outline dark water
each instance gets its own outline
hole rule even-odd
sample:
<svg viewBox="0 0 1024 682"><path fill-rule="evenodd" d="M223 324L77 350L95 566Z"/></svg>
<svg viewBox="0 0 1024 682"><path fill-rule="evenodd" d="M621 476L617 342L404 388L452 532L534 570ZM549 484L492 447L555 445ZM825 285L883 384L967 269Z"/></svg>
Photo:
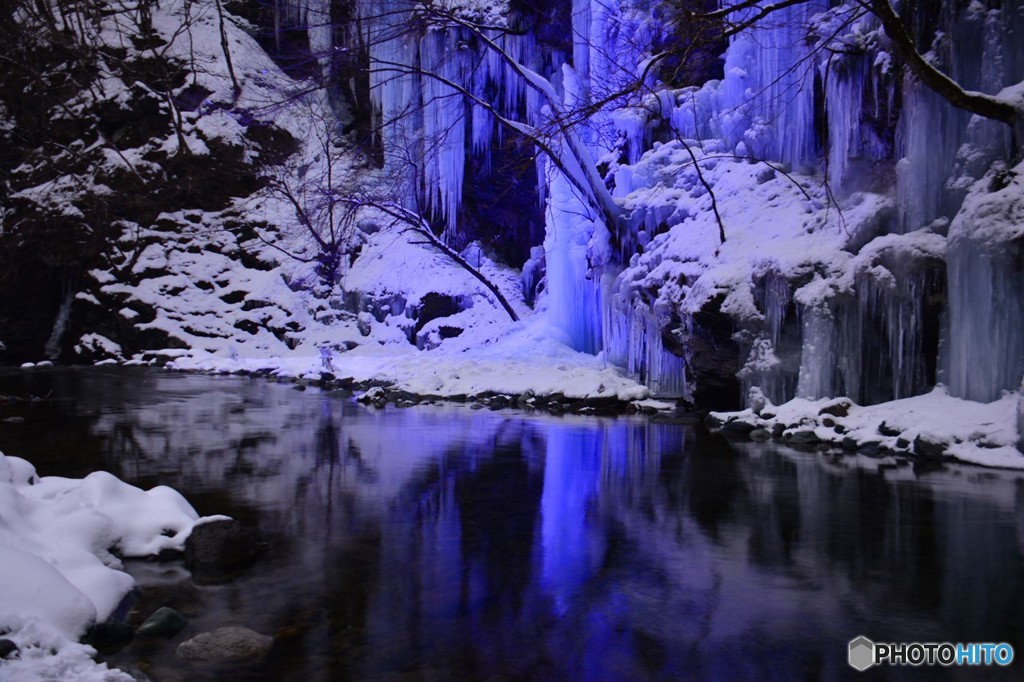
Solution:
<svg viewBox="0 0 1024 682"><path fill-rule="evenodd" d="M197 585L180 565L133 562L129 567L144 589L131 621L137 624L161 604L178 608L192 622L173 640L139 640L104 660L144 670L156 680L500 680L933 679L1020 679L1024 635L1024 475L965 467L916 472L912 466L879 469L877 460L800 452L771 445L734 444L690 427L638 419L559 418L512 412L471 411L463 406L369 409L341 397L243 378L216 378L121 370L37 370L0 374L0 395L49 396L46 401L0 405L0 419L22 415L24 423L0 423L0 450L33 460L41 474L80 475L102 468L144 488L163 482L183 492L202 514L227 513L259 528L272 547L255 567L227 584ZM876 641L1008 641L1019 657L1009 670L879 669L857 674L846 663L846 642L861 633ZM215 667L192 666L174 658L178 641L235 622L277 637L272 653L260 663Z"/></svg>

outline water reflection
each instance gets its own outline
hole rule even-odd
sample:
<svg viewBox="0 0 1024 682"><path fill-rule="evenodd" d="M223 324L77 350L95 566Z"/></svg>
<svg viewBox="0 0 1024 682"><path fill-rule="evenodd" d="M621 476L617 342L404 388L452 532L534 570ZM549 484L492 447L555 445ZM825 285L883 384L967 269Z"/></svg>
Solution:
<svg viewBox="0 0 1024 682"><path fill-rule="evenodd" d="M840 679L856 676L846 664L846 641L861 633L879 641L1010 641L1024 656L1021 617L1024 613L1024 479L1017 474L960 467L921 471L860 457L833 457L756 444L732 445L689 427L631 419L554 418L452 407L372 410L335 396L240 378L191 377L145 372L79 371L0 375L0 394L53 393L51 401L3 408L26 418L23 424L0 424L0 448L36 460L43 474L103 468L143 486L164 482L182 490L203 513L228 512L260 527L273 551L240 579L223 585L195 585L180 567L138 563L131 568L146 589L138 618L164 603L180 609L193 621L180 638L235 622L278 636L269 659L251 667L191 669L173 657L173 643L138 641L108 660L146 665L154 679L356 679ZM966 671L893 669L876 673L934 679Z"/></svg>

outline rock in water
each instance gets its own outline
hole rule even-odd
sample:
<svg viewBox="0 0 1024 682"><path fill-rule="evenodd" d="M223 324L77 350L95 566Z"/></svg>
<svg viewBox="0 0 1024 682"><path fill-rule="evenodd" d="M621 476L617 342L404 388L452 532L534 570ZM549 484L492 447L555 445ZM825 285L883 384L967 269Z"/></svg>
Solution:
<svg viewBox="0 0 1024 682"><path fill-rule="evenodd" d="M266 548L259 535L254 531L243 527L233 519L222 519L196 525L185 543L185 564L193 573L220 574L239 570L250 566Z"/></svg>
<svg viewBox="0 0 1024 682"><path fill-rule="evenodd" d="M141 636L162 637L172 637L183 629L187 624L187 620L178 612L168 607L160 607L137 629L136 634Z"/></svg>
<svg viewBox="0 0 1024 682"><path fill-rule="evenodd" d="M759 428L750 432L748 436L751 440L759 442L764 442L769 440L773 437L769 430L763 428Z"/></svg>
<svg viewBox="0 0 1024 682"><path fill-rule="evenodd" d="M274 641L272 637L263 635L241 626L228 626L211 632L198 635L180 644L176 651L177 655L185 660L218 662L239 661L257 657L269 650Z"/></svg>
<svg viewBox="0 0 1024 682"><path fill-rule="evenodd" d="M134 638L134 631L132 627L124 623L110 622L94 624L86 633L84 641L95 648L101 653L114 653L128 644Z"/></svg>
<svg viewBox="0 0 1024 682"><path fill-rule="evenodd" d="M0 639L0 659L6 658L19 650L18 646L10 639Z"/></svg>

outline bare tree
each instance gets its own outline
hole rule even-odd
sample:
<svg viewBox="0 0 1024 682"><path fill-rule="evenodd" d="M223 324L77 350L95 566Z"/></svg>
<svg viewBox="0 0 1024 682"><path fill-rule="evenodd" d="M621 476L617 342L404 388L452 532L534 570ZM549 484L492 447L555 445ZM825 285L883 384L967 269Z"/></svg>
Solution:
<svg viewBox="0 0 1024 682"><path fill-rule="evenodd" d="M335 285L341 273L344 255L354 228L355 214L343 191L336 187L337 165L346 162L351 151L341 132L341 124L322 98L312 97L300 102L309 123L307 129L310 139L316 141L315 152L309 160L293 158L287 163L273 170L268 179L268 190L274 195L284 200L293 210L298 223L314 245L315 251L311 256L282 246L277 241L262 237L265 243L293 258L303 262L315 263L315 271L321 283L329 288Z"/></svg>

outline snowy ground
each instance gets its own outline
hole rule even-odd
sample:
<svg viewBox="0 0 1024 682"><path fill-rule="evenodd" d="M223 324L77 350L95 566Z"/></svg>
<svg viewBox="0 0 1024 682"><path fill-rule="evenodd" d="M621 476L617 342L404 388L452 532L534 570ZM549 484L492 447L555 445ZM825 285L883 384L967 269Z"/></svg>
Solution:
<svg viewBox="0 0 1024 682"><path fill-rule="evenodd" d="M1024 469L1024 453L1018 448L1021 442L1020 425L1024 412L1024 400L1019 394L1009 393L993 403L980 403L951 397L942 386L927 394L870 406L859 406L846 399L794 400L778 406L769 404L733 413L712 413L712 418L729 430L736 431L738 423L765 430L761 438L768 438L774 428L781 440L806 445L821 443L840 445L846 448L906 455L912 453L920 457L936 459L944 454L963 462L1001 468Z"/></svg>
<svg viewBox="0 0 1024 682"><path fill-rule="evenodd" d="M530 392L537 395L563 394L569 398L616 398L622 402L648 399L650 392L646 387L626 377L598 357L575 352L556 339L557 333L538 319L528 324L519 325L502 336L486 341L478 349L420 351L408 344L362 346L350 351L332 354L329 366L320 354L295 353L275 358L239 358L192 354L172 361L167 366L174 369L223 372L267 370L278 377L319 379L323 371L330 371L337 378L392 386L395 390L445 397L489 392L518 395Z"/></svg>
<svg viewBox="0 0 1024 682"><path fill-rule="evenodd" d="M14 681L57 680L65 681L128 680L133 678L93 661L94 649L78 642L90 626L109 618L135 583L112 552L124 557L146 557L164 550L181 550L199 517L189 503L173 489L161 485L144 492L105 472L95 472L80 480L57 477L39 477L30 462L0 453L0 636L17 644L19 652L0 662L0 679Z"/></svg>

